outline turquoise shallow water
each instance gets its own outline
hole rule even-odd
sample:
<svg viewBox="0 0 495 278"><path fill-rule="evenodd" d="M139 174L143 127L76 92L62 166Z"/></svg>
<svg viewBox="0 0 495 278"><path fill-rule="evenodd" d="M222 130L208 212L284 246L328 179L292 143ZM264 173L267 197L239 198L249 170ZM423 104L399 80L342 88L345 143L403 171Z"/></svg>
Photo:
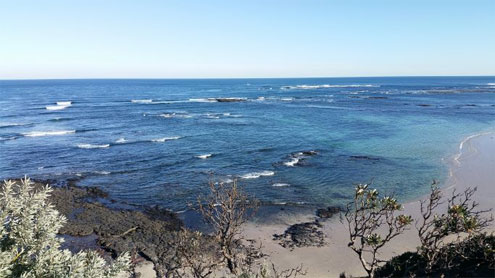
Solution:
<svg viewBox="0 0 495 278"><path fill-rule="evenodd" d="M98 186L110 192L113 198L137 204L155 204L181 211L203 191L209 179L228 181L238 177L244 189L266 202L313 205L340 204L348 200L354 184L373 181L376 187L396 194L403 200L415 198L427 189L432 179L446 180L448 160L458 152L459 143L468 135L495 130L495 77L411 77L405 78L253 79L203 80L86 80L0 81L0 178L18 177L26 174L32 177L57 179L80 178L80 184ZM236 98L234 102L220 102L225 98Z"/></svg>

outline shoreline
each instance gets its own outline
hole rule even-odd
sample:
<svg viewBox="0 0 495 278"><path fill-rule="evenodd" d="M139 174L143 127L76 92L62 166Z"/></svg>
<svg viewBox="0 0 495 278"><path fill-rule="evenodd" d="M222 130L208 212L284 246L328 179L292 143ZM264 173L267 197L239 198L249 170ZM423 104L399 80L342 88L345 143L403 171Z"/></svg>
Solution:
<svg viewBox="0 0 495 278"><path fill-rule="evenodd" d="M279 242L272 240L272 235L281 234L291 225L318 220L315 214L303 213L288 214L283 211L273 217L272 221L263 221L264 223L253 221L247 223L243 234L246 239L255 240L263 245L262 251L281 269L296 267L302 264L308 272L308 277L339 277L340 273L344 272L348 275L357 276L366 276L356 255L347 247L348 235L346 226L336 217L322 221L320 221L325 238L326 245L322 247L301 247L291 250L280 246ZM448 162L449 174L441 189L443 196L449 196L454 189L459 192L469 187L477 187L477 191L473 197L475 201L480 203L480 209L489 209L494 207L491 203L495 198L495 186L491 185L495 180L495 132L485 132L468 136L461 141L458 154L451 156ZM410 229L390 242L381 253L381 258L388 259L408 251L415 251L420 242L413 224ZM404 203L404 213L409 214L414 218L419 218L419 201L427 196L423 196ZM492 232L495 231L493 223L487 230Z"/></svg>
<svg viewBox="0 0 495 278"><path fill-rule="evenodd" d="M156 277L152 262L158 262L156 254L162 252L162 244L182 225L190 229L208 232L208 226L201 221L199 216L192 213L177 213L148 206L133 207L109 198L107 193L96 188L77 186L77 179L59 187L54 180L46 182L54 185L57 192L51 200L61 212L68 217L69 225L60 231L67 239L67 247L77 250L81 247L101 249L114 254L124 251L124 246L131 244L140 250L141 262L137 266L137 271L141 273L143 278ZM342 272L354 276L366 276L357 257L347 246L348 240L347 228L336 215L340 212L328 210L328 218L317 216L316 210L322 207L317 206L263 205L253 219L247 222L242 233L244 239L251 240L262 246L262 251L276 265L279 270L288 269L302 265L307 271L307 277L338 277ZM478 190L474 196L474 200L480 203L480 210L493 208L492 202L495 197L495 187L490 184L495 178L495 132L485 132L466 137L459 145L459 153L448 157L449 174L441 189L444 196L450 195L453 189L461 191L469 187L478 186ZM390 242L383 250L381 258L387 260L408 251L415 251L419 243L414 225L410 229ZM284 231L296 224L309 224L298 228L305 229L320 225L322 231L300 236L304 244L317 245L309 247L297 247L292 245L292 239L284 238ZM419 216L419 202L425 195L404 203L404 213L416 218ZM123 234L136 227L146 227L124 239L114 240L115 235ZM488 230L495 231L493 224ZM117 220L128 219L121 223ZM285 247L280 246L285 240Z"/></svg>

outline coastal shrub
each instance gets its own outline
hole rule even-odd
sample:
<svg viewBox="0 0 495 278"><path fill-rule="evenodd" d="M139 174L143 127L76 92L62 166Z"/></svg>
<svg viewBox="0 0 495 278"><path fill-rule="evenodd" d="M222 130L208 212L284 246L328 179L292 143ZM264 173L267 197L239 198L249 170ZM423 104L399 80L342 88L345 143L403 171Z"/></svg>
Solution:
<svg viewBox="0 0 495 278"><path fill-rule="evenodd" d="M266 261L262 263L256 268L251 268L251 270L240 275L238 278L296 278L299 276L305 276L307 272L303 268L302 264L299 266L294 268L281 270L277 269L274 263Z"/></svg>
<svg viewBox="0 0 495 278"><path fill-rule="evenodd" d="M306 274L302 265L294 268L280 270L271 262L267 260L261 250L261 246L255 246L253 241L246 241L242 236L242 226L256 211L259 206L259 201L247 195L239 186L236 179L231 183L209 183L209 196L198 198L199 210L206 222L210 224L213 229L213 242L214 246L208 245L209 241L204 240L205 236L197 232L184 231L182 243L185 248L177 253L190 276L186 277L203 278L214 276L218 273L222 273L221 277L244 278L295 278Z"/></svg>
<svg viewBox="0 0 495 278"><path fill-rule="evenodd" d="M170 249L174 251L172 261L175 261L176 268L168 268L165 277L183 277L204 278L211 277L219 267L219 261L215 245L210 238L200 232L184 229L177 233L173 241L172 248Z"/></svg>
<svg viewBox="0 0 495 278"><path fill-rule="evenodd" d="M253 200L249 200L248 196L238 185L236 179L231 183L214 183L212 180L209 184L210 194L205 197L198 197L199 210L203 217L213 228L215 238L220 250L221 258L221 262L226 264L227 268L233 275L237 275L241 274L244 268L248 267L251 257L246 255L240 247L242 247L241 240L242 225L247 221L248 216L256 210L258 206L258 202Z"/></svg>
<svg viewBox="0 0 495 278"><path fill-rule="evenodd" d="M388 196L380 197L379 192L375 189L370 189L368 184L364 184L356 187L353 201L348 204L345 213L345 218L347 222L350 239L348 245L358 256L363 268L367 273L369 277L373 277L376 269L382 261L377 256L379 250L383 247L391 240L402 233L412 222L411 216L396 213L402 209L402 205L394 198Z"/></svg>
<svg viewBox="0 0 495 278"><path fill-rule="evenodd" d="M61 249L62 238L56 236L59 230L67 221L47 200L52 189L48 186L35 191L29 178L24 178L19 182L5 181L0 190L0 232L0 277L22 277L26 278L47 277L87 277L104 278L115 277L120 273L128 269L130 258L125 254L117 258L113 264L108 264L94 251L82 251L73 255L69 250Z"/></svg>
<svg viewBox="0 0 495 278"><path fill-rule="evenodd" d="M459 242L447 244L439 249L437 258L432 265L426 257L422 256L417 252L407 252L393 258L382 267L378 268L375 273L377 277L493 277L495 270L495 236L482 233L468 238ZM431 268L427 270L427 264L431 264Z"/></svg>
<svg viewBox="0 0 495 278"><path fill-rule="evenodd" d="M438 213L439 207L443 204L441 192L435 181L431 187L430 195L427 199L420 202L421 218L416 224L421 245L418 249L419 255L423 257L426 263L425 268L426 273L433 271L434 267L442 266L442 262L446 263L445 267L452 267L456 257L461 257L466 256L464 248L450 248L462 240L466 240L466 244L493 220L493 218L484 216L490 210L478 210L478 203L472 200L473 195L476 191L476 188L467 188L464 192L458 193L454 190L451 197L447 199L447 205L446 210L442 213Z"/></svg>

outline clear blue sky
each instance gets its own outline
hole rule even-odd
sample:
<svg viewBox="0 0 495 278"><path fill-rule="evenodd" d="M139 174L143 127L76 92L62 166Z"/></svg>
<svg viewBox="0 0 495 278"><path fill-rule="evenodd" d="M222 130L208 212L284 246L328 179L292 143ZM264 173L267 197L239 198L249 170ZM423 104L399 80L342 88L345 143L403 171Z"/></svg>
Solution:
<svg viewBox="0 0 495 278"><path fill-rule="evenodd" d="M281 77L436 75L495 75L495 0L390 0L334 1L298 0L226 0L222 1L196 0L153 1L149 0L118 0L44 1L0 0L0 79L27 78L138 78Z"/></svg>

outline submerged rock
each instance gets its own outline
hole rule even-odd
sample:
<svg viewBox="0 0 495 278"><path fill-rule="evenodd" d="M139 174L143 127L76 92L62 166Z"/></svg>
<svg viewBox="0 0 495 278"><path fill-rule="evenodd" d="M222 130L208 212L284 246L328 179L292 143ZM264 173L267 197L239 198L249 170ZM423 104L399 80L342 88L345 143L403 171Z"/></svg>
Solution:
<svg viewBox="0 0 495 278"><path fill-rule="evenodd" d="M342 211L340 207L336 206L328 206L330 207L317 209L316 214L318 217L327 219L332 217L337 214L338 214Z"/></svg>
<svg viewBox="0 0 495 278"><path fill-rule="evenodd" d="M351 159L362 160L375 160L373 161L381 160L379 158L367 156L365 155L351 155L350 157Z"/></svg>
<svg viewBox="0 0 495 278"><path fill-rule="evenodd" d="M309 151L304 151L300 152L303 154L301 155L309 156L313 156L318 154L318 152L316 151L311 150Z"/></svg>

